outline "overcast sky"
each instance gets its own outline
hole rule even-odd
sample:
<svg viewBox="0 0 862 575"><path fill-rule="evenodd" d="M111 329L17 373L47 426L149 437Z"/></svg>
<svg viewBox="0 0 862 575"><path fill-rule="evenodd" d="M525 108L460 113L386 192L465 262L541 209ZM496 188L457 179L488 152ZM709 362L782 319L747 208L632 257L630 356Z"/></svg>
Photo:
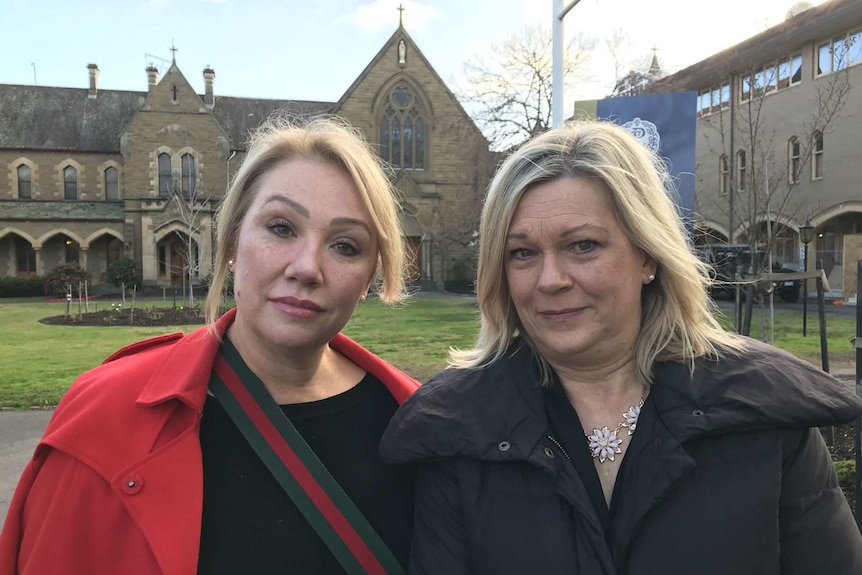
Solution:
<svg viewBox="0 0 862 575"><path fill-rule="evenodd" d="M87 63L98 64L100 89L146 91L146 66L151 62L165 71L173 41L178 65L198 92L203 92L202 69L209 64L216 71L215 95L267 98L337 101L399 25L398 4L404 5L404 26L442 78L455 87L464 62L475 54L487 53L490 47L531 23L551 27L553 0L202 0L0 0L0 83L44 85L85 88L88 84ZM582 0L565 19L566 33L579 31L598 39L594 56L596 83L579 87L565 99L604 97L614 77L603 40L622 27L630 40L629 59L647 58L653 45L665 70L676 71L782 21L793 2L773 0L723 0L715 3L698 0Z"/></svg>

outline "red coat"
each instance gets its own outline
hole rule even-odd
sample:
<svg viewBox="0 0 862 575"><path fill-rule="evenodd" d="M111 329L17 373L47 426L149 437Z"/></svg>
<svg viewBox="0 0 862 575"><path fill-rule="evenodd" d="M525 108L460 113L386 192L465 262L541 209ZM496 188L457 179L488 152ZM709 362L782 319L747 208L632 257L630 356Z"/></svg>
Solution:
<svg viewBox="0 0 862 575"><path fill-rule="evenodd" d="M202 462L198 428L212 367L220 343L202 327L185 336L180 333L144 340L121 349L96 368L81 375L63 397L17 487L0 538L0 575L114 575L119 573L189 575L197 571L203 490ZM419 386L417 382L339 333L331 343L332 347L381 380L400 404ZM216 322L217 331L223 334L235 316L231 311Z"/></svg>

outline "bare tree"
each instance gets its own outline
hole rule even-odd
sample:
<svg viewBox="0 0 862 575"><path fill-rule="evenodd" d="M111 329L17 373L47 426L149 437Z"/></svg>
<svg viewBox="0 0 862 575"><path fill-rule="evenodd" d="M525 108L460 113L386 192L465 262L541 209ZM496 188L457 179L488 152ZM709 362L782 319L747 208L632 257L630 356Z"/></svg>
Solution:
<svg viewBox="0 0 862 575"><path fill-rule="evenodd" d="M813 94L808 105L794 111L798 119L802 113L801 127L789 140L786 136L782 117L769 107L772 92L788 87L793 81L794 55L781 58L773 65L751 67L741 74L740 100L731 112L729 103L717 113L705 115L702 121L710 151L724 175L722 181L726 189L711 198L711 203L727 216L729 229L742 228L739 239L749 244L753 252L774 253L777 239L787 235L784 222L798 218L801 203L797 193L803 173L817 159L816 152L823 147L823 140L841 117L851 88L846 68L842 66L814 85ZM722 107L721 87L709 96L711 107ZM767 262L759 262L758 272L767 270ZM733 150L730 149L731 130L735 139Z"/></svg>
<svg viewBox="0 0 862 575"><path fill-rule="evenodd" d="M769 64L737 65L737 72L726 74L727 80L710 92L701 93L700 106L707 145L720 177L719 194L701 195L701 212L707 211L726 216L731 236L728 240L747 244L751 257L747 274L758 276L776 266L779 258L795 252L795 232L788 228L788 222L804 220L808 214L801 213L805 200L798 192L803 173L809 169L816 173L824 139L842 116L851 87L846 66L836 65L835 70L813 84L811 98L804 104L793 108L795 133L788 135L786 110L775 103L773 93L788 88L801 80L801 55L790 53ZM766 334L763 312L761 313L761 333ZM710 173L710 166L698 166L698 171ZM739 85L734 87L733 77L738 79Z"/></svg>
<svg viewBox="0 0 862 575"><path fill-rule="evenodd" d="M487 59L475 54L463 67L466 89L460 90L459 97L491 143L493 149L500 150L512 147L549 128L551 123L552 87L552 35L546 28L529 26L510 36L500 44L491 47L491 54ZM564 77L566 83L572 83L575 79L588 80L587 69L596 41L578 33L568 40L564 48Z"/></svg>
<svg viewBox="0 0 862 575"><path fill-rule="evenodd" d="M199 271L200 265L200 247L194 238L201 237L203 215L211 212L210 199L200 194L203 187L198 179L194 176L181 179L176 173L172 180L171 201L178 213L178 218L185 228L187 234L177 234L181 239L185 248L185 258L184 277L188 287L188 307L194 307L194 298L193 281Z"/></svg>

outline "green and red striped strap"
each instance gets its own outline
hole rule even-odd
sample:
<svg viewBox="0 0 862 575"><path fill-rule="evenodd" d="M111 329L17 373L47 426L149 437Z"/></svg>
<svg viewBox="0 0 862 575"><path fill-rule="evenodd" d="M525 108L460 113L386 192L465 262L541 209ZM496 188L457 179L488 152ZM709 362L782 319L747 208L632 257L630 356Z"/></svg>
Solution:
<svg viewBox="0 0 862 575"><path fill-rule="evenodd" d="M268 392L263 384L246 365L233 345L225 338L222 354L216 357L209 388L228 413L248 442L268 468L278 482L349 575L382 575L405 574L404 570L391 551L299 433Z"/></svg>

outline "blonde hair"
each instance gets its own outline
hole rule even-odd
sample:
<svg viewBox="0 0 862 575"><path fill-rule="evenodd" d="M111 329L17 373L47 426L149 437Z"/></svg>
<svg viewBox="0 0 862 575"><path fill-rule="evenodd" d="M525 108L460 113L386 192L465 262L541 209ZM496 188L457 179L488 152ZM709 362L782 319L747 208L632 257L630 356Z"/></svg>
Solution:
<svg viewBox="0 0 862 575"><path fill-rule="evenodd" d="M247 154L218 210L216 227L217 241L213 277L206 303L207 320L211 325L218 317L221 305L221 293L227 279L229 254L235 250L240 226L259 189L264 176L276 166L288 160L298 158L321 160L343 171L350 176L370 214L378 239L377 291L381 300L387 303L399 302L405 295L406 251L399 216L399 203L379 160L356 129L349 127L346 122L334 117L318 117L299 127L284 117L274 117L262 125L251 138Z"/></svg>
<svg viewBox="0 0 862 575"><path fill-rule="evenodd" d="M541 365L543 384L550 382L551 368L540 356L521 325L509 293L505 273L505 241L514 212L525 192L537 185L562 178L583 177L599 181L607 192L619 224L633 244L657 262L656 280L643 287L641 324L634 355L638 375L646 382L651 381L652 366L656 360L687 360L693 368L694 358L706 355L720 356L723 349L739 350L744 346L741 339L723 330L714 319L706 289L709 279L707 266L696 257L684 224L669 194L669 177L662 161L619 126L605 122L590 121L571 123L538 136L524 145L505 160L491 182L481 216L477 282L477 297L481 313L481 325L475 348L467 350L450 350L450 366L466 368L488 365L502 357L519 335L530 346Z"/></svg>

